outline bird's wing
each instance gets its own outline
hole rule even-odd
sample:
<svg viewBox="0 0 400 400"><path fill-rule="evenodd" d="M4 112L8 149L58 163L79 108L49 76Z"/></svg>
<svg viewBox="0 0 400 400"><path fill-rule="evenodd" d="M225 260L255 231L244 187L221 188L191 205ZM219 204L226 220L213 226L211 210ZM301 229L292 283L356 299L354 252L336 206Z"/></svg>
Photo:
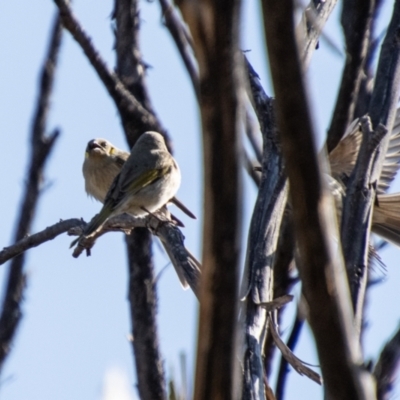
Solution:
<svg viewBox="0 0 400 400"><path fill-rule="evenodd" d="M362 138L362 134L360 128L359 119L355 119L348 127L344 136L337 146L333 149L329 155L329 159L331 168L331 174L335 179L340 178L344 175L350 176L351 173L355 165Z"/></svg>
<svg viewBox="0 0 400 400"><path fill-rule="evenodd" d="M377 191L378 194L382 194L387 191L391 183L395 177L399 169L400 165L400 107L396 113L394 124L391 132L387 151L382 169L381 175L379 181Z"/></svg>
<svg viewBox="0 0 400 400"><path fill-rule="evenodd" d="M372 224L372 231L400 247L400 193L394 194L385 194L377 196L377 204L374 206Z"/></svg>

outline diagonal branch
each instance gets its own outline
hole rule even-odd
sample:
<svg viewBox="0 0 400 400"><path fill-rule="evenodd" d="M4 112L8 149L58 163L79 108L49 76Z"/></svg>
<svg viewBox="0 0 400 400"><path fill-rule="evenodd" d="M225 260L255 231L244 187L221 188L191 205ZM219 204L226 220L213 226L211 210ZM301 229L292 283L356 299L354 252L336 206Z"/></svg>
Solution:
<svg viewBox="0 0 400 400"><path fill-rule="evenodd" d="M199 82L198 69L193 51L193 44L191 40L190 35L183 23L183 22L178 16L175 7L167 0L159 0L166 26L170 32L173 39L176 45L190 77L197 99L199 99Z"/></svg>
<svg viewBox="0 0 400 400"><path fill-rule="evenodd" d="M338 0L311 0L310 3L304 12L303 17L297 29L297 36L301 47L300 52L302 63L305 70L307 69L314 51L318 46L318 41L324 26L332 12Z"/></svg>
<svg viewBox="0 0 400 400"><path fill-rule="evenodd" d="M82 224L81 220L74 218L62 221L48 227L42 231L25 237L18 241L14 244L10 246L4 248L0 253L0 265L15 257L31 248L36 247L50 240L52 240L59 235L68 231L73 228Z"/></svg>
<svg viewBox="0 0 400 400"><path fill-rule="evenodd" d="M328 213L332 207L331 200L323 184L314 141L314 136L303 79L302 68L298 53L293 25L293 0L278 1L268 0L262 2L264 18L264 25L272 78L276 95L276 104L277 120L290 187L290 196L293 209L294 228L300 256L298 266L303 285L303 293L308 305L308 319L314 335L327 397L334 399L371 399L372 380L367 373L360 369L361 353L355 334L349 309L350 299L345 278L343 265L340 264L340 257L334 257L329 238L334 232L334 217Z"/></svg>
<svg viewBox="0 0 400 400"><path fill-rule="evenodd" d="M52 30L49 48L41 74L40 87L38 99L31 130L31 152L27 175L27 182L24 193L16 232L15 233L14 242L19 241L29 234L34 217L39 198L43 172L45 164L59 134L57 130L45 137L46 122L50 99L61 40L62 29L59 17L57 14ZM5 360L10 351L11 344L22 316L21 304L26 283L26 277L24 273L24 254L22 253L14 258L8 270L8 276L6 284L6 290L2 305L0 320L0 371L3 367Z"/></svg>
<svg viewBox="0 0 400 400"><path fill-rule="evenodd" d="M261 304L273 301L273 268L279 234L278 233L286 203L287 193L287 180L283 170L283 159L275 124L273 100L266 95L261 85L257 74L246 59L252 101L260 124L263 139L262 172L258 194L250 226L244 278L244 286L246 294L244 338L245 344L243 365L244 369L243 378L243 393L242 398L264 398L263 347L266 333L268 312Z"/></svg>
<svg viewBox="0 0 400 400"><path fill-rule="evenodd" d="M364 73L364 68L370 36L370 31L372 20L372 13L374 5L374 0L345 0L343 4L341 20L345 36L346 46L346 58L339 91L330 127L328 131L327 146L328 152L333 150L343 136L348 126L354 119L354 113L358 98L360 83Z"/></svg>
<svg viewBox="0 0 400 400"><path fill-rule="evenodd" d="M391 398L393 387L398 375L400 358L400 329L398 329L394 335L385 345L381 353L378 361L374 369L374 374L377 384L376 392L377 396L377 400L387 400Z"/></svg>
<svg viewBox="0 0 400 400"><path fill-rule="evenodd" d="M71 34L81 47L85 54L97 73L114 102L119 112L129 143L133 144L140 135L146 131L153 130L165 134L157 119L154 114L150 112L130 93L117 75L109 70L105 63L101 58L98 52L94 47L91 40L78 21L72 12L71 8L65 0L54 0L59 8L63 25Z"/></svg>

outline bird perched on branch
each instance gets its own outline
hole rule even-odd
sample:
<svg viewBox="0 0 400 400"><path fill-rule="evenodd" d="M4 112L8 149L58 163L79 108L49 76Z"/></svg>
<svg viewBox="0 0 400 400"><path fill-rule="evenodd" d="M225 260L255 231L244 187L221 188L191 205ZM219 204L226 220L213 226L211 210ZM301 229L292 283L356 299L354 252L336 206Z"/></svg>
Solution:
<svg viewBox="0 0 400 400"><path fill-rule="evenodd" d="M140 137L130 153L120 150L104 139L96 139L89 141L86 149L83 167L83 173L85 180L85 188L88 194L104 204L100 213L93 218L79 238L72 242L71 248L82 238L98 230L107 219L118 214L126 212L137 216L156 211L167 203L171 201L191 217L196 217L174 196L180 184L180 173L178 165L167 149L163 137L157 132L146 132ZM173 264L183 288L191 287L197 297L201 265L185 247L182 252L186 255L185 263L178 259L161 238L161 242ZM171 215L172 219L176 218Z"/></svg>
<svg viewBox="0 0 400 400"><path fill-rule="evenodd" d="M105 158L106 162L113 166L112 172L107 171L102 177L94 169L91 173L92 177L86 179L86 188L93 196L101 201L104 198L104 204L101 211L88 223L81 237L89 236L100 228L108 218L125 213L139 217L156 211L169 202L175 195L180 185L181 177L179 167L167 148L163 136L156 132L147 132L142 134L132 149L131 153L123 165L120 172L114 179L105 196L103 198L103 190L112 174L116 171L115 164L110 161L110 157ZM97 152L101 154L104 150L93 143L88 142L92 152ZM111 158L116 152L110 149ZM85 160L84 168L87 174L87 164ZM79 238L71 244L71 247L81 239Z"/></svg>
<svg viewBox="0 0 400 400"><path fill-rule="evenodd" d="M86 148L84 161L82 170L85 181L85 189L88 194L97 200L103 203L110 187L114 179L120 172L130 154L118 148L106 139L98 138L89 141ZM175 196L168 200L175 205L191 218L196 219L195 215L180 201Z"/></svg>

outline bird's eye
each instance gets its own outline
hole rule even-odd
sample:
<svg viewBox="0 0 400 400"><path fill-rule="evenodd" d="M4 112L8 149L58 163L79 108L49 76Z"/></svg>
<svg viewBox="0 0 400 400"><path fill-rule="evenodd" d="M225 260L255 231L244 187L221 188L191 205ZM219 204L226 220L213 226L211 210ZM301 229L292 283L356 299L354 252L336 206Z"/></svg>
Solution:
<svg viewBox="0 0 400 400"><path fill-rule="evenodd" d="M105 148L107 145L108 144L104 141L100 143L101 146Z"/></svg>

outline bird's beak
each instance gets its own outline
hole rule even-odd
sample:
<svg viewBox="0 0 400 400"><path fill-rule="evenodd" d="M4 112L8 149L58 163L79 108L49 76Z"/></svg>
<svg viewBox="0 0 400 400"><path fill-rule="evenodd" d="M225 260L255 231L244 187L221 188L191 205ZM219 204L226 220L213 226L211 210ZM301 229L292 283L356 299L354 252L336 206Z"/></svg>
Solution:
<svg viewBox="0 0 400 400"><path fill-rule="evenodd" d="M86 151L89 152L97 148L101 148L101 147L95 140L91 140L90 142L89 140Z"/></svg>

